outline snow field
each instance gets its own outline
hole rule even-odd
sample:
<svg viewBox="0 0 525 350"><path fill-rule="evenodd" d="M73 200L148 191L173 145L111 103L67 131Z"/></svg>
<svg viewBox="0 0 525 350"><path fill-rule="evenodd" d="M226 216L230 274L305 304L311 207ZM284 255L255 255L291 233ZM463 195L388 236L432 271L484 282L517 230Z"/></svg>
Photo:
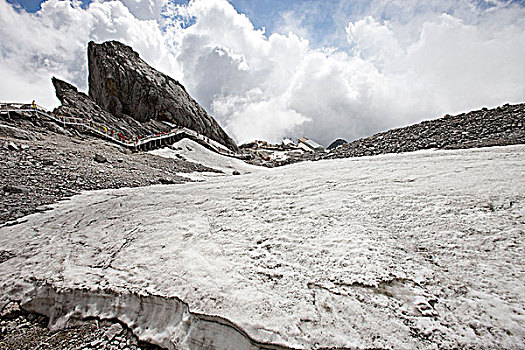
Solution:
<svg viewBox="0 0 525 350"><path fill-rule="evenodd" d="M33 215L19 225L0 228L0 247L17 255L0 265L1 300L27 297L36 281L46 281L55 288L96 289L176 297L184 301L192 312L221 316L237 325L255 340L308 349L323 347L450 348L521 348L525 342L525 280L524 243L525 145L454 151L428 151L394 155L304 163L236 177L221 177L200 183L90 192L58 204L50 211ZM157 336L169 337L181 329L159 327Z"/></svg>
<svg viewBox="0 0 525 350"><path fill-rule="evenodd" d="M265 168L248 164L241 160L216 153L206 148L193 140L187 139L183 139L169 147L150 151L149 153L167 158L174 158L181 157L188 161L201 164L208 167L224 172L225 175L232 175L233 171L237 170L241 174L264 171ZM188 177L193 180L201 181L207 178L220 176L220 174L212 173L194 173L189 175L180 173L180 175Z"/></svg>

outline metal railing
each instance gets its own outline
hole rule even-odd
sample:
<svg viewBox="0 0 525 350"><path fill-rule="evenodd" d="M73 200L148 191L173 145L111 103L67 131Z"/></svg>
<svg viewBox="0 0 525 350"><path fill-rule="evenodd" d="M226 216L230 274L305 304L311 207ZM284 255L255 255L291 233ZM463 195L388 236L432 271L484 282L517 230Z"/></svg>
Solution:
<svg viewBox="0 0 525 350"><path fill-rule="evenodd" d="M134 137L129 142L125 140L125 136L121 133L115 133L112 129L101 123L96 122L90 119L86 120L81 118L69 117L48 112L44 107L38 105L34 106L30 104L16 103L0 103L0 113L6 113L10 119L10 113L14 112L19 113L25 113L46 118L64 126L73 126L80 127L124 147L137 150L142 146L151 143L153 148L157 148L162 146L162 142L158 142L158 147L156 141L161 141L181 134L185 134L198 142L204 143L212 150L223 155L239 158L240 156L230 150L225 146L193 130L183 127L176 127L167 132L157 133L143 137Z"/></svg>

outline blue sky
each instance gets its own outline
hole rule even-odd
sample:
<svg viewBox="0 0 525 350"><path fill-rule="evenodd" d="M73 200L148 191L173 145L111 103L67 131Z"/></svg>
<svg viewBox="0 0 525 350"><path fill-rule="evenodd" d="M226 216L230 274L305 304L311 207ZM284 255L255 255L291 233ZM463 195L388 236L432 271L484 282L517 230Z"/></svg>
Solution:
<svg viewBox="0 0 525 350"><path fill-rule="evenodd" d="M7 0L8 3L15 5L17 5L24 9L28 12L33 13L39 10L40 10L40 4L45 1L35 0ZM80 0L80 2L83 6L87 6L91 1L92 0Z"/></svg>
<svg viewBox="0 0 525 350"><path fill-rule="evenodd" d="M81 6L71 6L69 1L49 0L42 9L40 1L0 0L0 100L27 101L34 99L50 109L59 104L49 79L54 75L74 84L82 91L87 91L86 45L88 41L118 40L134 48L146 62L183 83L188 91L226 130L239 143L260 139L278 143L284 137L307 136L325 145L337 138L351 140L391 128L478 108L525 102L525 0L223 0L136 0L75 2Z"/></svg>
<svg viewBox="0 0 525 350"><path fill-rule="evenodd" d="M244 13L251 18L255 26L259 28L272 23L279 12L287 11L312 2L311 0L231 0L230 3L240 12ZM40 4L45 1L37 0L7 0L8 3L20 5L24 9L29 12L37 12L40 8ZM181 4L187 4L190 0L175 0L174 3ZM92 2L91 0L81 0L80 2L85 6ZM326 1L325 3L330 3L330 1Z"/></svg>
<svg viewBox="0 0 525 350"><path fill-rule="evenodd" d="M302 3L308 3L309 0L304 1L298 0L250 0L235 0L230 2L237 10L246 14L254 21L254 25L258 27L266 26L267 24L272 22L274 17L281 11L286 11ZM40 8L40 4L44 1L38 0L7 0L8 3L20 5L24 9L29 12L37 12ZM187 4L189 0L177 0L173 3L183 4ZM92 2L90 0L81 0L80 2L85 6Z"/></svg>

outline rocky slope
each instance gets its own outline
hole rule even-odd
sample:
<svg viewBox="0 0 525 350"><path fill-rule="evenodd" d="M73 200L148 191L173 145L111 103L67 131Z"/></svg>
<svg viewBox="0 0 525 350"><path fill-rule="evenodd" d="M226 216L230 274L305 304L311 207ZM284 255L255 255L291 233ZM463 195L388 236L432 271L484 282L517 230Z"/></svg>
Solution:
<svg viewBox="0 0 525 350"><path fill-rule="evenodd" d="M388 153L400 153L432 148L441 149L458 149L519 144L525 143L525 104L510 105L506 105L491 109L484 108L479 110L453 116L447 115L439 119L425 121L421 123L376 134L370 137L360 139L340 146L325 155L314 155L313 159L340 158L366 156Z"/></svg>
<svg viewBox="0 0 525 350"><path fill-rule="evenodd" d="M453 116L447 115L442 118L426 121L402 128L394 129L348 143L342 139L335 140L327 148L327 152L305 152L293 150L286 152L281 152L281 157L271 157L272 150L256 148L256 143L241 145L241 149L251 155L247 162L268 167L277 167L309 160L313 161L327 159L368 156L389 153L400 153L426 149L460 149L493 146L501 146L525 143L525 104L511 105L507 104L493 109L483 109Z"/></svg>
<svg viewBox="0 0 525 350"><path fill-rule="evenodd" d="M44 210L44 206L85 190L142 186L165 183L181 183L188 180L175 174L198 171L216 172L216 170L179 159L168 159L145 153L133 153L119 146L79 133L73 129L65 129L53 123L44 121L38 118L28 119L12 113L10 119L0 117L0 225L37 211Z"/></svg>
<svg viewBox="0 0 525 350"><path fill-rule="evenodd" d="M101 44L90 42L88 46L89 82L89 96L99 105L118 118L129 116L142 123L152 120L166 121L192 129L226 146L235 151L237 147L235 143L218 124L186 91L184 87L179 82L149 66L132 48L116 41L109 41Z"/></svg>

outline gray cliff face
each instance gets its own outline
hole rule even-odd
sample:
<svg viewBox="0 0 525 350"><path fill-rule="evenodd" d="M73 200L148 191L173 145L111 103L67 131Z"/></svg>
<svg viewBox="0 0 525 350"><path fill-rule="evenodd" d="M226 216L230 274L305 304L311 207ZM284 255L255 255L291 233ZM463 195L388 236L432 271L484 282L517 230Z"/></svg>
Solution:
<svg viewBox="0 0 525 350"><path fill-rule="evenodd" d="M145 122L152 120L165 121L190 128L208 137L221 143L235 151L238 149L234 141L230 138L213 118L190 96L179 82L149 66L132 48L116 41L109 41L101 44L89 42L88 46L89 82L89 96L99 105L118 118L129 116L138 121Z"/></svg>

